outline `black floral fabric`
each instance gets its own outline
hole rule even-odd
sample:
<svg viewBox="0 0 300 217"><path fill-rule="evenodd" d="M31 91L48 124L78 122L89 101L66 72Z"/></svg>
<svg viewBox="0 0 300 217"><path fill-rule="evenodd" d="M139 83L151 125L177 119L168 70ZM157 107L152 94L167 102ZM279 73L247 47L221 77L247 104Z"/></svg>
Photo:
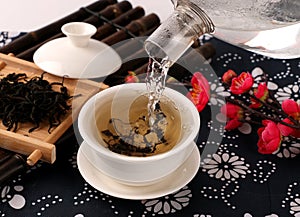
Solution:
<svg viewBox="0 0 300 217"><path fill-rule="evenodd" d="M262 155L257 152L257 135L255 127L245 123L242 127L234 131L226 132L223 128L225 124L217 111L212 118L207 118L208 108L200 112L201 122L201 129L196 143L201 153L201 165L196 176L184 187L173 193L159 198L144 200L129 200L117 198L105 194L92 187L82 178L77 165L77 152L80 145L74 137L57 146L57 161L52 165L40 162L25 173L20 175L6 185L0 187L0 217L98 217L102 216L109 217L145 217L149 216L212 217L277 217L300 216L300 157L300 140L286 140L278 151L270 155ZM277 99L281 102L285 99L291 98L300 101L300 59L278 60L249 52L210 36L204 36L200 41L205 42L210 41L216 48L216 54L210 61L210 65L220 78L229 68L239 72L248 71L257 80L261 79L262 73L267 73L269 78L269 88L273 90ZM223 86L210 79L210 86L211 98L208 106L221 106L226 102L222 99L228 94ZM3 46L19 35L3 32L0 35L0 45ZM202 153L207 145L213 145L217 150L213 153ZM209 137L209 134L223 135L221 140L214 140L215 136ZM203 72L208 71L204 68L198 69Z"/></svg>

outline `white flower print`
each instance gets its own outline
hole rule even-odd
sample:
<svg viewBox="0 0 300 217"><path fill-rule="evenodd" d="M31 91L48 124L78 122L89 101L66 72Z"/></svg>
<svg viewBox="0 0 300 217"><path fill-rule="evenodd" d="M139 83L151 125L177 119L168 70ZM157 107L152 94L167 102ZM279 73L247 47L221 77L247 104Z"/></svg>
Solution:
<svg viewBox="0 0 300 217"><path fill-rule="evenodd" d="M252 170L253 180L255 183L259 183L262 184L268 182L269 178L276 172L277 168L275 163L271 161L265 160L259 160L253 168Z"/></svg>
<svg viewBox="0 0 300 217"><path fill-rule="evenodd" d="M264 71L259 67L257 67L252 70L251 74L254 79L254 85L252 86L257 87L258 83L262 82L262 78L264 74ZM278 89L278 85L270 81L268 81L268 89L270 90L274 90Z"/></svg>
<svg viewBox="0 0 300 217"><path fill-rule="evenodd" d="M282 204L280 205L284 208L289 207L289 211L293 216L300 217L300 206L299 189L299 183L295 181L291 183L288 186L286 193L286 197L281 200Z"/></svg>
<svg viewBox="0 0 300 217"><path fill-rule="evenodd" d="M293 158L299 155L300 153L300 140L298 139L286 137L285 138L280 147L274 154L281 158Z"/></svg>
<svg viewBox="0 0 300 217"><path fill-rule="evenodd" d="M229 95L231 94L227 91L226 91L224 87L215 83L211 83L210 86L211 91L210 96L210 103L213 105L220 105L220 106L225 104L225 97L231 96Z"/></svg>
<svg viewBox="0 0 300 217"><path fill-rule="evenodd" d="M213 154L211 158L204 159L204 163L202 171L207 173L210 177L214 177L223 181L226 180L230 180L234 181L236 179L241 178L245 178L247 173L250 173L249 168L249 164L244 163L244 158L242 158L231 153L231 157L228 153L224 153L222 154Z"/></svg>
<svg viewBox="0 0 300 217"><path fill-rule="evenodd" d="M271 215L267 215L264 217L280 217L278 215L274 214L269 214ZM245 212L244 217L253 217L251 214L247 213L246 214Z"/></svg>
<svg viewBox="0 0 300 217"><path fill-rule="evenodd" d="M290 213L297 217L300 217L300 198L295 198L294 200L290 202Z"/></svg>
<svg viewBox="0 0 300 217"><path fill-rule="evenodd" d="M17 37L22 33L18 32L8 32L4 31L6 32L0 32L0 47L4 46L11 42L13 40L11 39Z"/></svg>
<svg viewBox="0 0 300 217"><path fill-rule="evenodd" d="M68 160L73 168L76 169L77 169L78 165L77 167L77 151L73 152L73 153L72 157Z"/></svg>
<svg viewBox="0 0 300 217"><path fill-rule="evenodd" d="M239 127L238 128L238 129L241 133L246 134L250 134L252 131L252 126L248 123L244 123Z"/></svg>
<svg viewBox="0 0 300 217"><path fill-rule="evenodd" d="M24 207L26 202L25 198L21 195L17 193L23 191L23 186L17 185L13 186L13 188L10 186L4 186L1 191L1 202L3 203L7 202L12 208L16 209L20 209Z"/></svg>
<svg viewBox="0 0 300 217"><path fill-rule="evenodd" d="M192 217L213 217L210 215L200 214L196 214Z"/></svg>
<svg viewBox="0 0 300 217"><path fill-rule="evenodd" d="M253 77L255 82L254 83L255 86L257 86L257 83L261 82L263 74L264 74L263 70L259 67L257 67L253 69L251 73L252 77Z"/></svg>
<svg viewBox="0 0 300 217"><path fill-rule="evenodd" d="M185 187L173 194L168 195L164 197L156 199L142 201L146 208L146 210L155 214L160 214L162 215L167 214L174 213L177 211L181 210L189 204L190 199L192 196L191 190L186 187Z"/></svg>
<svg viewBox="0 0 300 217"><path fill-rule="evenodd" d="M299 94L300 89L298 84L292 84L288 85L284 86L286 87L279 88L275 94L275 98L280 102L281 102L287 99L294 99L296 101L300 102L300 92Z"/></svg>

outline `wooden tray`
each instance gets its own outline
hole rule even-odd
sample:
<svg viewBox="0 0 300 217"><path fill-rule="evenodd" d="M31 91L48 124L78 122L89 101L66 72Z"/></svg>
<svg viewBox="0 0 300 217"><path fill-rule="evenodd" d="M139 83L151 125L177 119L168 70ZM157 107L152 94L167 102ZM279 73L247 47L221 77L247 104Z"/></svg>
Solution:
<svg viewBox="0 0 300 217"><path fill-rule="evenodd" d="M69 102L72 103L72 108L57 127L52 128L50 135L48 131L49 126L45 124L40 126L41 127L30 133L27 131L34 126L33 125L27 124L20 125L16 132L8 131L5 126L3 126L1 121L0 128L0 147L25 155L31 155L34 151L39 150L41 154L41 160L52 163L56 160L56 150L54 144L73 123L74 119L76 119L83 104L93 95L105 87L104 84L89 80L84 80L70 79L64 78L64 85L68 90L70 95L78 94L82 94ZM0 78L10 73L26 73L28 77L39 76L44 72L33 63L17 58L13 56L0 53ZM46 73L43 78L51 82L61 82L63 78Z"/></svg>

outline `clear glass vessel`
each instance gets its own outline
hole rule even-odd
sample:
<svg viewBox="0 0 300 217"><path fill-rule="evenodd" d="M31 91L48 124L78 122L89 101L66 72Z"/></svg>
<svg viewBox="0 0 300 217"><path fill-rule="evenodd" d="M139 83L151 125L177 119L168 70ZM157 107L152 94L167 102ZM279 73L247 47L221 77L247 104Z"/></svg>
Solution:
<svg viewBox="0 0 300 217"><path fill-rule="evenodd" d="M172 0L174 7L174 11L171 15L145 42L145 48L150 57L163 58L167 57L171 64L175 62L191 45L199 36L206 33L213 34L217 37L246 49L273 57L278 58L292 58L300 56L299 44L300 38L300 2L299 0L250 0L246 1L242 0ZM281 39L276 40L272 37L279 34L288 34L290 41L284 42L280 47ZM280 46L274 47L269 45L270 41ZM261 36L267 34L262 41Z"/></svg>

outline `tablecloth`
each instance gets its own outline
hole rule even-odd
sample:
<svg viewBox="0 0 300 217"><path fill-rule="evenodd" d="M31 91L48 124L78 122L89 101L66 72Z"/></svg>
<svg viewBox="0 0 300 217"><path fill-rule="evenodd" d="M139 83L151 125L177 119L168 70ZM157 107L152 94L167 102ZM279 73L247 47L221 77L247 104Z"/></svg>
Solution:
<svg viewBox="0 0 300 217"><path fill-rule="evenodd" d="M57 160L53 165L39 162L25 173L20 175L4 186L0 186L0 217L32 217L36 216L53 217L112 217L116 216L133 217L159 216L210 217L277 217L300 216L300 179L299 166L300 140L295 139L284 142L277 152L270 155L262 155L257 152L257 135L255 127L246 124L238 130L225 132L221 142L211 140L207 141L200 134L197 140L197 146L201 151L207 143L216 145L218 149L216 153L202 158L210 157L210 161L200 167L198 172L191 182L176 192L159 198L144 200L129 200L117 198L105 194L91 187L80 175L77 164L77 152L80 145L74 137L57 146ZM206 35L200 40L212 42L216 49L216 55L210 60L210 65L220 77L228 68L240 72L245 71L249 72L258 80L263 71L268 74L271 87L279 101L289 98L300 100L300 59L286 60L278 60L255 54L226 43L216 38ZM217 116L208 120L205 110L200 113L202 130L207 129L213 133L220 134L225 123L219 123ZM210 104L223 105L223 101L218 99L224 92L224 87L210 82L211 97ZM0 45L2 46L9 42L23 33L0 32Z"/></svg>

